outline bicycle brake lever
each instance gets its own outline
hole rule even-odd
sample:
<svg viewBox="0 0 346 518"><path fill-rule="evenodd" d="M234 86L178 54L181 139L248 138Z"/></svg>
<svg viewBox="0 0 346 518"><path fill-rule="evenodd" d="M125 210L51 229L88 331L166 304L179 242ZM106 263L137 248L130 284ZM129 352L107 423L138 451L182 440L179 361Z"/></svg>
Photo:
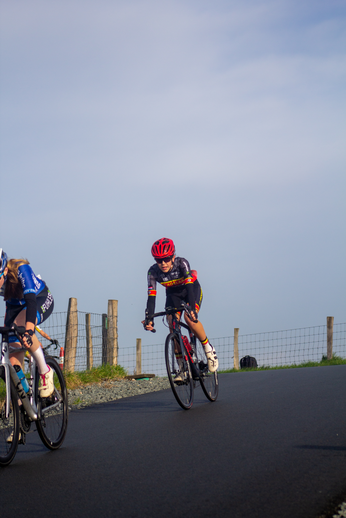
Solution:
<svg viewBox="0 0 346 518"><path fill-rule="evenodd" d="M147 330L146 327L153 319L150 318L147 309L145 312L145 319L143 325L144 329ZM151 332L156 333L156 330L154 329L152 329Z"/></svg>
<svg viewBox="0 0 346 518"><path fill-rule="evenodd" d="M24 346L23 337L26 331L25 326L18 326L15 324L13 324L11 328L18 339L22 346Z"/></svg>
<svg viewBox="0 0 346 518"><path fill-rule="evenodd" d="M18 333L20 335L24 335L26 330L25 327L26 326L18 326L15 324L13 324L12 328L15 332L16 334Z"/></svg>
<svg viewBox="0 0 346 518"><path fill-rule="evenodd" d="M192 309L188 304L184 304L184 309L188 316L192 322L197 323L198 321L198 314L195 310L195 318L193 318L191 313Z"/></svg>

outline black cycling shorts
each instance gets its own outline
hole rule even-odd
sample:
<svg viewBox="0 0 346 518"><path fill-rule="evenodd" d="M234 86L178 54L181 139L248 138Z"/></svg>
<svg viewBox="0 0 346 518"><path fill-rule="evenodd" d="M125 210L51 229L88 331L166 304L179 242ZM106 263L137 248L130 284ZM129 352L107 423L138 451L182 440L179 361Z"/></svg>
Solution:
<svg viewBox="0 0 346 518"><path fill-rule="evenodd" d="M36 298L37 308L36 316L37 320L36 324L40 324L46 320L51 314L53 310L54 306L54 300L52 295L46 286L38 295ZM5 326L10 327L14 322L17 317L22 311L26 309L26 304L20 305L6 303Z"/></svg>
<svg viewBox="0 0 346 518"><path fill-rule="evenodd" d="M173 293L167 293L165 307L171 307L175 308L180 306L182 302L188 303L187 297L183 294ZM195 281L193 285L195 298L195 311L199 312L201 305L203 297L203 293L200 285L198 281Z"/></svg>

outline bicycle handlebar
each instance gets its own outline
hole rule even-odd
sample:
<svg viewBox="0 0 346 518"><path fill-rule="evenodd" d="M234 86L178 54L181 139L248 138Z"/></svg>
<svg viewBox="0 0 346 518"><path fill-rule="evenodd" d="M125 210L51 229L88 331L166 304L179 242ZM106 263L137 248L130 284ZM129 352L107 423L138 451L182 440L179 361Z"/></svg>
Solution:
<svg viewBox="0 0 346 518"><path fill-rule="evenodd" d="M22 336L25 334L26 330L24 326L18 326L15 324L13 324L12 327L0 327L0 333L3 334L12 333L16 335L19 339L18 335L21 336Z"/></svg>
<svg viewBox="0 0 346 518"><path fill-rule="evenodd" d="M9 334L11 333L15 335L23 346L22 339L22 338L26 331L26 328L23 326L18 326L14 324L10 327L0 327L0 334ZM50 344L43 348L44 350L51 346L51 345L55 345L55 349L56 348L60 345L59 344L58 340L52 339L49 336Z"/></svg>
<svg viewBox="0 0 346 518"><path fill-rule="evenodd" d="M196 320L193 319L191 313L191 309L189 305L183 302L179 308L167 307L164 311L156 313L152 314L154 315L149 316L147 311L146 310L144 324L144 328L156 317L171 315L184 311L187 313L190 319L196 322L198 321L198 316L196 313ZM150 331L154 333L157 331L154 329ZM181 325L185 325L182 322Z"/></svg>

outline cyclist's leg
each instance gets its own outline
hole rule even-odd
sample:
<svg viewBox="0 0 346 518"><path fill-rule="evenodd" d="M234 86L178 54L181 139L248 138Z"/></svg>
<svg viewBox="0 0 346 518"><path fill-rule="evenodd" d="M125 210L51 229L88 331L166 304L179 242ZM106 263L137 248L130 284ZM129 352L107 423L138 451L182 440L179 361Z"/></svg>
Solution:
<svg viewBox="0 0 346 518"><path fill-rule="evenodd" d="M37 337L34 333L35 340L32 347L35 347L32 353L37 365L40 376L38 389L41 397L49 397L54 391L54 373L50 366L47 364L41 344L37 338ZM37 312L36 323L37 325L41 324L48 319L52 312L54 307L54 300L47 287L37 298Z"/></svg>
<svg viewBox="0 0 346 518"><path fill-rule="evenodd" d="M218 365L218 360L215 349L210 343L207 337L206 333L202 324L200 320L197 322L193 322L185 312L184 317L186 322L192 332L201 343L202 344L208 359L208 367L211 372L217 371ZM195 310L197 314L199 313L203 297L203 294L199 283L195 283Z"/></svg>
<svg viewBox="0 0 346 518"><path fill-rule="evenodd" d="M36 353L37 350L41 348L41 345L35 334L31 338L33 343L31 347L27 350L36 358L37 355L37 362L41 367L41 371L47 372L48 368L46 364L44 359L44 355L42 353L43 359L43 363L42 360L41 355ZM25 351L20 350L17 354L16 352L11 352L10 356L10 360L13 365L19 365L22 367L25 355ZM15 317L14 322L17 326L21 326L25 327L26 321L26 309L22 309L22 311ZM12 341L14 342L10 342L11 347L16 348L20 348L22 347L20 343L16 341Z"/></svg>
<svg viewBox="0 0 346 518"><path fill-rule="evenodd" d="M198 322L194 322L190 319L186 313L184 313L184 317L185 321L194 335L202 342L206 340L206 334L202 324L199 319ZM195 311L198 315L201 306L203 295L200 284L195 282L194 286L195 298Z"/></svg>
<svg viewBox="0 0 346 518"><path fill-rule="evenodd" d="M11 327L13 323L19 326L25 326L25 321L23 317L23 307L14 305L6 305L5 326ZM10 361L13 366L17 365L23 367L25 352L20 350L18 353L10 353ZM9 341L11 348L22 348L21 344L17 340L15 336L10 336Z"/></svg>
<svg viewBox="0 0 346 518"><path fill-rule="evenodd" d="M207 357L208 361L208 367L211 372L215 372L218 368L218 360L215 349L207 337L202 324L199 320L197 323L193 322L189 319L187 315L185 315L185 320L192 332L201 343L203 347Z"/></svg>
<svg viewBox="0 0 346 518"><path fill-rule="evenodd" d="M47 287L41 292L36 299L37 306L36 319L35 325L39 325L48 319L52 312L54 307L54 300ZM37 364L40 375L43 375L49 372L49 368L46 363L41 343L38 339L35 333L32 338L33 344L31 348L30 352L34 357Z"/></svg>
<svg viewBox="0 0 346 518"><path fill-rule="evenodd" d="M199 320L197 323L191 321L185 313L184 315L185 321L189 326L191 330L200 341L205 340L206 336L203 326ZM180 297L175 294L168 294L166 300L166 307L179 307L183 301L186 303L188 302L184 297ZM195 310L198 314L202 300L202 292L199 283L195 292ZM168 315L167 319L171 333L174 331L172 327L172 316ZM181 317L181 313L176 314L178 321Z"/></svg>
<svg viewBox="0 0 346 518"><path fill-rule="evenodd" d="M33 356L36 362L40 376L39 392L43 397L47 397L54 391L53 378L53 373L48 365L47 365L41 344L35 333L31 338L33 344L28 349L29 353ZM42 295L37 297L37 315L35 324L40 324L48 318L52 312L54 306L54 302L53 298L48 290L46 290ZM6 325L10 325L14 322L18 326L26 326L26 308L21 306L19 312L9 311L6 312ZM16 352L10 354L10 360L13 365L18 365L23 366L25 351ZM12 342L11 347L21 347L21 344L17 342Z"/></svg>

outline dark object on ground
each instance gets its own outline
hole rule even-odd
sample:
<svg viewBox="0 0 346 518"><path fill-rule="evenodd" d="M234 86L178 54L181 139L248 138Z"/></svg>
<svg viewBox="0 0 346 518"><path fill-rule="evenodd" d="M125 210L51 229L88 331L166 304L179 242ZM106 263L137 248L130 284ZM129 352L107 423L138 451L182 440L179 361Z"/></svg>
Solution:
<svg viewBox="0 0 346 518"><path fill-rule="evenodd" d="M248 355L247 355L240 360L240 367L241 369L246 368L256 368L258 367L257 362L255 358Z"/></svg>

